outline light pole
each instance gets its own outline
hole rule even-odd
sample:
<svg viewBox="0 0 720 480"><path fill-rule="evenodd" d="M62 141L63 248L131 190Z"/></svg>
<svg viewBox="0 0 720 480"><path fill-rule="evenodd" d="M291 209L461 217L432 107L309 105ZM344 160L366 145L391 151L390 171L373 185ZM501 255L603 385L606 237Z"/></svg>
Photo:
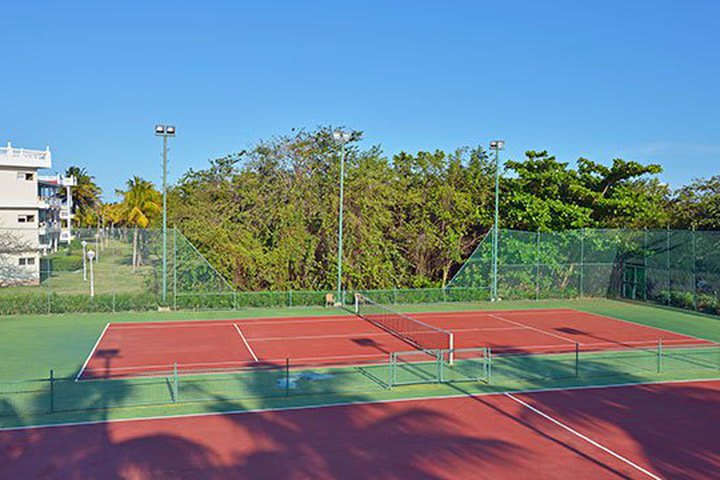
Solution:
<svg viewBox="0 0 720 480"><path fill-rule="evenodd" d="M162 191L162 199L163 203L162 210L162 298L164 304L167 298L167 143L168 137L174 137L177 129L173 126L159 124L155 126L155 135L163 137L163 168Z"/></svg>
<svg viewBox="0 0 720 480"><path fill-rule="evenodd" d="M95 248L96 256L95 260L96 262L99 261L100 244L99 243L99 230L95 235Z"/></svg>
<svg viewBox="0 0 720 480"><path fill-rule="evenodd" d="M341 146L340 159L340 189L339 208L338 233L337 275L336 304L342 304L342 268L343 246L343 217L344 195L344 175L345 153L345 147L348 142L352 140L352 133L336 129L333 133L333 139Z"/></svg>
<svg viewBox="0 0 720 480"><path fill-rule="evenodd" d="M495 151L495 179L494 220L492 250L492 276L491 301L498 301L498 279L499 231L499 188L500 170L499 151L504 148L504 140L495 140L490 142L490 149Z"/></svg>
<svg viewBox="0 0 720 480"><path fill-rule="evenodd" d="M94 288L94 277L93 258L95 257L95 253L92 249L87 252L87 256L89 260L90 280L90 294L91 298L94 298L95 293Z"/></svg>
<svg viewBox="0 0 720 480"><path fill-rule="evenodd" d="M83 280L87 282L87 253L86 249L87 247L87 243L84 239L81 243L82 247L83 255L82 253L83 259Z"/></svg>

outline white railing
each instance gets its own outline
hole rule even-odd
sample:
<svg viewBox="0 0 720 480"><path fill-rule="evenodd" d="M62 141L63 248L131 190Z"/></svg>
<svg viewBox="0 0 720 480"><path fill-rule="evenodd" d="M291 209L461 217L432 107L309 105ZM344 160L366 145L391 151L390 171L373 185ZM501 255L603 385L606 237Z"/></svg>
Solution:
<svg viewBox="0 0 720 480"><path fill-rule="evenodd" d="M50 168L51 164L51 154L49 147L44 150L32 150L21 148L14 148L9 142L7 147L0 147L0 164L18 165L20 166L40 168Z"/></svg>
<svg viewBox="0 0 720 480"><path fill-rule="evenodd" d="M42 195L38 196L38 200L41 205L42 206L57 207L61 207L63 203L62 199L58 197L52 196L46 196Z"/></svg>

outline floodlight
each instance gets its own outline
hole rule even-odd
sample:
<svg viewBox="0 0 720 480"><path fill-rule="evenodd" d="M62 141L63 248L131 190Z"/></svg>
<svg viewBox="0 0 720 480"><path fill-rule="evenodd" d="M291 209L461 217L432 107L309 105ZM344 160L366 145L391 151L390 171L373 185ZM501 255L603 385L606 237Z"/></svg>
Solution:
<svg viewBox="0 0 720 480"><path fill-rule="evenodd" d="M333 132L333 138L336 142L344 144L349 142L352 138L352 134L350 132L346 132L342 130L336 130L334 131Z"/></svg>

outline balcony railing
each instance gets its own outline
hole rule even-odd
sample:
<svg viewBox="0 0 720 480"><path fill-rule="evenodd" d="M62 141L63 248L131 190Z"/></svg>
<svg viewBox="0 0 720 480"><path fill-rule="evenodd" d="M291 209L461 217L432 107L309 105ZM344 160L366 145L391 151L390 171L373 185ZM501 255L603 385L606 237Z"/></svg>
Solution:
<svg viewBox="0 0 720 480"><path fill-rule="evenodd" d="M7 165L34 168L51 168L51 155L49 147L44 150L32 150L21 148L14 148L9 142L7 147L0 147L0 165Z"/></svg>

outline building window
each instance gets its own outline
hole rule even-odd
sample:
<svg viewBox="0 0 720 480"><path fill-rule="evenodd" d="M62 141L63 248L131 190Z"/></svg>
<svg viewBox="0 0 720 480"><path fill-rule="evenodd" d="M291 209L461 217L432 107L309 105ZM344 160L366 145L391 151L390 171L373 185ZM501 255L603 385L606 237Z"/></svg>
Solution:
<svg viewBox="0 0 720 480"><path fill-rule="evenodd" d="M18 223L34 223L35 219L35 215L19 215L18 218Z"/></svg>
<svg viewBox="0 0 720 480"><path fill-rule="evenodd" d="M18 172L17 175L17 180L33 181L34 179L34 173L22 172Z"/></svg>
<svg viewBox="0 0 720 480"><path fill-rule="evenodd" d="M35 265L35 258L33 257L29 257L25 258L19 258L19 265L22 266L28 266Z"/></svg>

